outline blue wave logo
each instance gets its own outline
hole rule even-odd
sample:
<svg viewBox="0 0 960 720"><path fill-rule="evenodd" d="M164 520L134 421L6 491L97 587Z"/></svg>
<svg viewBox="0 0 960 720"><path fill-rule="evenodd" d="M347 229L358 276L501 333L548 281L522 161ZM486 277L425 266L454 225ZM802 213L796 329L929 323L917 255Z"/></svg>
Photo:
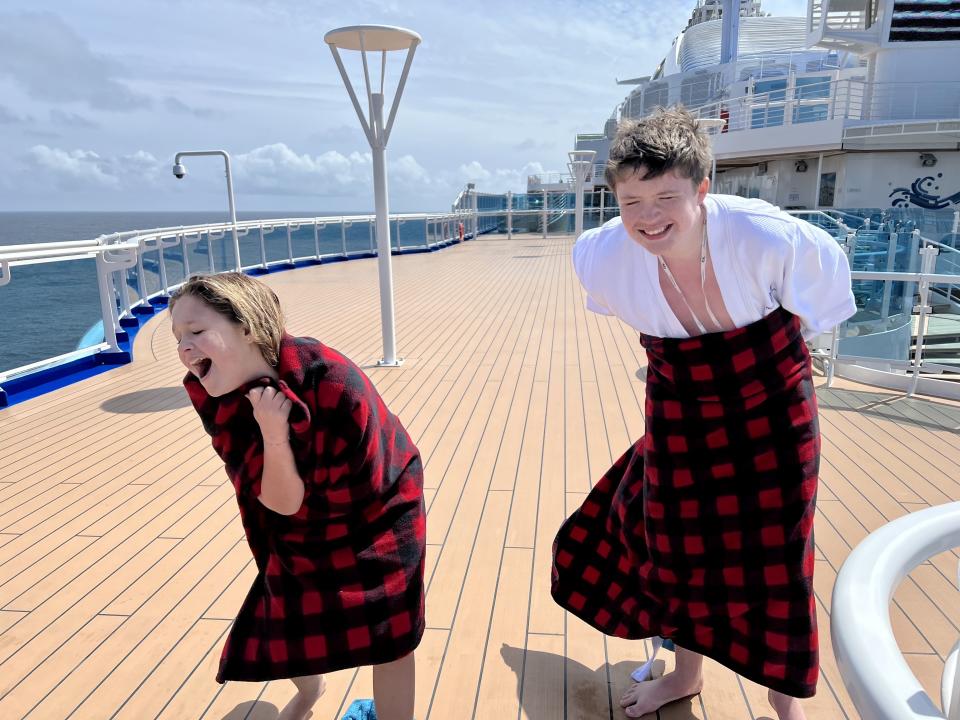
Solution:
<svg viewBox="0 0 960 720"><path fill-rule="evenodd" d="M892 207L907 207L911 205L926 209L936 210L948 208L952 205L960 204L960 191L948 196L935 195L931 191L939 191L939 185L935 185L942 177L942 173L938 173L936 177L928 176L916 179L909 188L897 188L892 191L889 196L899 195L892 203Z"/></svg>

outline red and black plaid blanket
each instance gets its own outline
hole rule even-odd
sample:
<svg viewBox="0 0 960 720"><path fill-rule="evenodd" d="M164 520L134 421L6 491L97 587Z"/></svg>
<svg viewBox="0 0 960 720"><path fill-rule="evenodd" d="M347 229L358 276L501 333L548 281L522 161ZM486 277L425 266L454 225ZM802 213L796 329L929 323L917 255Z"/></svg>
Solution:
<svg viewBox="0 0 960 720"><path fill-rule="evenodd" d="M405 656L418 645L424 629L424 596L425 514L422 491L423 473L418 451L397 418L390 413L369 380L353 362L315 340L284 335L281 346L278 384L266 377L219 398L211 398L191 373L183 381L235 488L246 536L260 572L239 612L222 653L217 680L267 680L324 673L348 667L389 662ZM297 513L288 517L270 511L258 501L263 463L262 437L245 392L257 385L277 385L293 402L290 418L292 448L305 489L304 503Z"/></svg>
<svg viewBox="0 0 960 720"><path fill-rule="evenodd" d="M681 646L715 659L741 675L790 696L812 697L818 677L818 640L812 580L814 565L813 524L819 460L819 429L809 357L797 318L781 308L745 328L686 339L641 338L648 357L644 436L617 461L558 532L554 548L552 596L563 607L606 634L627 638L663 636Z"/></svg>

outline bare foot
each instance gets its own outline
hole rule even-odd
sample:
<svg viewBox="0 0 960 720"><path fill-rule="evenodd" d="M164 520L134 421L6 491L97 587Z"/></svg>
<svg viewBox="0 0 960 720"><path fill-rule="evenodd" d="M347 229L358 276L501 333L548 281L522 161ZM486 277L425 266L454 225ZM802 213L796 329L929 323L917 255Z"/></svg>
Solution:
<svg viewBox="0 0 960 720"><path fill-rule="evenodd" d="M768 692L768 699L778 716L779 720L807 720L799 700L794 697L788 696L770 689Z"/></svg>
<svg viewBox="0 0 960 720"><path fill-rule="evenodd" d="M277 720L308 720L312 715L312 708L326 689L325 679L321 676L294 679L298 691L280 713Z"/></svg>
<svg viewBox="0 0 960 720"><path fill-rule="evenodd" d="M639 718L644 715L654 712L666 704L688 697L699 694L703 686L702 674L698 674L688 678L679 675L674 671L656 679L633 684L624 694L620 702L621 707L625 707L625 714L629 717Z"/></svg>

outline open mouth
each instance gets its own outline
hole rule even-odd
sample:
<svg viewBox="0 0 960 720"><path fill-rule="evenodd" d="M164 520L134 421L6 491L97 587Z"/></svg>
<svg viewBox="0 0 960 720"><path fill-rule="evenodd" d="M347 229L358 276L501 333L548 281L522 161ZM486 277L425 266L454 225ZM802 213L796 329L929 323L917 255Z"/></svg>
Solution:
<svg viewBox="0 0 960 720"><path fill-rule="evenodd" d="M672 227L672 224L667 224L662 226L645 229L638 228L638 232L646 239L653 241L656 241L664 238L669 232Z"/></svg>
<svg viewBox="0 0 960 720"><path fill-rule="evenodd" d="M192 371L199 379L203 379L207 375L210 370L213 362L207 358L201 358L191 362L190 366Z"/></svg>

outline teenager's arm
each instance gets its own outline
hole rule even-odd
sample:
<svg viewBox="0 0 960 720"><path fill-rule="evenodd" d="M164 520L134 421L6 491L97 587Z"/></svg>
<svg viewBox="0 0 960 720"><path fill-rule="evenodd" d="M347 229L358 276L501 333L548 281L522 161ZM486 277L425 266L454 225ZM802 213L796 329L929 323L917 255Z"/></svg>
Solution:
<svg viewBox="0 0 960 720"><path fill-rule="evenodd" d="M809 338L831 329L853 315L857 311L851 287L850 267L845 253L837 241L823 230L801 220L793 220L794 235L787 247L779 291L779 299L784 308L801 318L805 337Z"/></svg>
<svg viewBox="0 0 960 720"><path fill-rule="evenodd" d="M298 474L289 440L285 438L282 442L264 443L264 462L259 499L262 504L274 512L284 515L291 515L298 512L303 502L305 491L304 483Z"/></svg>
<svg viewBox="0 0 960 720"><path fill-rule="evenodd" d="M255 418L260 426L264 444L264 464L262 473L259 500L266 507L280 515L293 515L299 510L303 502L305 491L304 483L298 473L289 440L289 415L292 404L284 394L270 387L252 389L248 396L253 406Z"/></svg>

